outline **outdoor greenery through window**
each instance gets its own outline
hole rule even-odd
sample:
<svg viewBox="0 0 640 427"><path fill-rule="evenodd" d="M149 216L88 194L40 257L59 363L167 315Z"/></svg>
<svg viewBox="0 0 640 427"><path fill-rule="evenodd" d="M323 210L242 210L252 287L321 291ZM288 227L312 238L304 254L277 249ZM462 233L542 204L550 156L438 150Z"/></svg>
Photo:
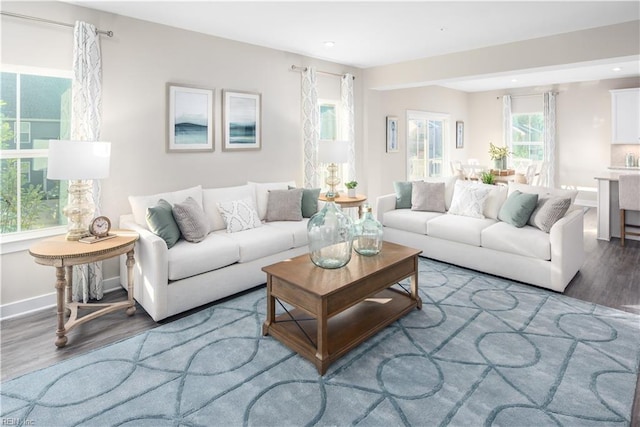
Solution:
<svg viewBox="0 0 640 427"><path fill-rule="evenodd" d="M416 111L409 111L407 117L407 179L411 181L417 180L421 180L426 177L437 177L442 176L443 172L444 154L444 148L448 139L448 116L441 114Z"/></svg>
<svg viewBox="0 0 640 427"><path fill-rule="evenodd" d="M512 159L514 164L527 164L531 162L539 162L544 160L544 121L543 112L538 113L518 114L512 114Z"/></svg>
<svg viewBox="0 0 640 427"><path fill-rule="evenodd" d="M320 144L324 141L332 141L339 140L339 133L341 110L339 101L325 100L318 100L320 115ZM339 164L338 167L337 175L343 185L348 172L348 164ZM326 168L322 168L320 173L326 174ZM321 185L324 185L324 175L323 177Z"/></svg>
<svg viewBox="0 0 640 427"><path fill-rule="evenodd" d="M58 226L66 224L66 219L62 213L67 197L67 181L47 180L47 167L48 145L50 139L69 139L71 91L71 79L55 73L23 72L11 70L3 66L0 76L0 135L1 139L0 160L0 233L3 235Z"/></svg>

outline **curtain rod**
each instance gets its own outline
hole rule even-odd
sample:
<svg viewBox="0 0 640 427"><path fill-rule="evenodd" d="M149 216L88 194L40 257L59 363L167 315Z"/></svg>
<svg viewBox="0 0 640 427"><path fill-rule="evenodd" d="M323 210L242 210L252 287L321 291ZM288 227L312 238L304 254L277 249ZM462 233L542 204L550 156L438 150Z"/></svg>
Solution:
<svg viewBox="0 0 640 427"><path fill-rule="evenodd" d="M538 93L522 94L509 95L513 98L531 97L536 96L542 96L546 93L549 93L549 91L545 91L547 92ZM558 95L560 93L551 91L554 95ZM498 96L497 99L502 99L502 96Z"/></svg>
<svg viewBox="0 0 640 427"><path fill-rule="evenodd" d="M74 28L74 24L71 24L54 21L41 18L24 15L4 11L0 11L0 14L12 17L41 22L67 27ZM113 31L95 30L99 34L103 34L109 37L113 37Z"/></svg>
<svg viewBox="0 0 640 427"><path fill-rule="evenodd" d="M292 71L303 72L308 70L308 67L302 67L294 65L292 65L291 68ZM339 77L343 77L345 75L341 74L335 73L317 70L317 73ZM355 75L351 77L355 80Z"/></svg>

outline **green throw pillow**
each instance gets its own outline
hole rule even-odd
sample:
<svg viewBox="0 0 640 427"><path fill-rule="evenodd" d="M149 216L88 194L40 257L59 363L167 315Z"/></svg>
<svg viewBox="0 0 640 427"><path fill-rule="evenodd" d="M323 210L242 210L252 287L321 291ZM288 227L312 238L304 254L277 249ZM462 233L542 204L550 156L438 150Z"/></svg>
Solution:
<svg viewBox="0 0 640 427"><path fill-rule="evenodd" d="M396 209L410 209L412 206L412 182L399 182L397 181L393 183L396 196Z"/></svg>
<svg viewBox="0 0 640 427"><path fill-rule="evenodd" d="M302 202L302 214L303 218L309 218L318 212L318 200L321 190L320 188L307 189L303 189ZM295 187L289 186L288 189L295 189Z"/></svg>
<svg viewBox="0 0 640 427"><path fill-rule="evenodd" d="M507 199L502 206L498 215L498 219L513 225L518 228L522 227L526 224L537 205L538 198L538 194L525 193L515 190Z"/></svg>
<svg viewBox="0 0 640 427"><path fill-rule="evenodd" d="M181 235L180 230L174 218L172 211L172 205L163 199L160 199L157 205L147 209L146 216L146 221L151 232L152 232L162 238L166 243L168 248L170 248L176 244Z"/></svg>

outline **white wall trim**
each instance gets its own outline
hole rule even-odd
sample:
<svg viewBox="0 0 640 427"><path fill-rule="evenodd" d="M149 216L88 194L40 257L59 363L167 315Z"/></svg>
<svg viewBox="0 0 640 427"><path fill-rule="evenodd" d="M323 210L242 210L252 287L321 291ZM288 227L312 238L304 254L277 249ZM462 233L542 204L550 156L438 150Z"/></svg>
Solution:
<svg viewBox="0 0 640 427"><path fill-rule="evenodd" d="M22 300L6 304L0 306L0 320L4 320L24 315L56 306L56 292L52 292L47 294L42 295ZM115 277L104 280L104 293L109 293L121 287L120 282L120 276Z"/></svg>

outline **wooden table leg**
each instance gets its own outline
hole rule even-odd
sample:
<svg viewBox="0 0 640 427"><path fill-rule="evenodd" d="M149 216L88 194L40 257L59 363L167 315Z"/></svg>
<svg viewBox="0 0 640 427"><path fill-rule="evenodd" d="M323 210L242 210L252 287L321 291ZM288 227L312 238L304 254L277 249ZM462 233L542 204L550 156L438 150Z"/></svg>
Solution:
<svg viewBox="0 0 640 427"><path fill-rule="evenodd" d="M66 266L66 281L65 302L66 300L65 309L65 313L68 318L70 316L71 312L69 305L72 301L72 296L73 270L73 266Z"/></svg>
<svg viewBox="0 0 640 427"><path fill-rule="evenodd" d="M127 254L126 267L127 265L127 283L128 301L130 305L126 312L127 316L131 316L135 313L136 309L133 294L133 268L135 264L134 253L134 249L131 249Z"/></svg>
<svg viewBox="0 0 640 427"><path fill-rule="evenodd" d="M60 348L65 346L67 342L64 315L66 305L64 299L65 288L67 285L67 280L65 280L65 267L59 266L61 267L56 267L56 282L55 286L57 294L57 328L56 332L57 338L55 342L55 345Z"/></svg>
<svg viewBox="0 0 640 427"><path fill-rule="evenodd" d="M317 321L317 348L316 357L317 361L316 366L320 375L324 375L328 367L329 363L328 358L329 358L328 349L328 334L327 303L326 299L318 300L317 314L318 312Z"/></svg>
<svg viewBox="0 0 640 427"><path fill-rule="evenodd" d="M419 261L417 255L414 259L414 268L415 274L411 276L410 283L411 281L411 297L416 301L417 305L417 309L421 310L422 306L422 301L419 295L418 290L418 281Z"/></svg>
<svg viewBox="0 0 640 427"><path fill-rule="evenodd" d="M263 324L262 331L263 336L267 336L270 325L274 322L275 317L275 298L271 295L272 283L272 276L269 274L267 274L267 300L266 319Z"/></svg>

